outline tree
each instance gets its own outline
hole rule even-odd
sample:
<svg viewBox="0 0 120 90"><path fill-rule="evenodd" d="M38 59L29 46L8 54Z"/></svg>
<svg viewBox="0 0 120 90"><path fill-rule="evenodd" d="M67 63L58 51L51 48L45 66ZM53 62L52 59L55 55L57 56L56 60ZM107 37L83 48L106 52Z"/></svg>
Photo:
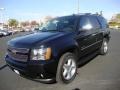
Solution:
<svg viewBox="0 0 120 90"><path fill-rule="evenodd" d="M17 27L19 23L16 19L9 19L8 22L9 26L12 27Z"/></svg>
<svg viewBox="0 0 120 90"><path fill-rule="evenodd" d="M21 26L25 27L30 25L29 21L24 21L26 22L21 22Z"/></svg>
<svg viewBox="0 0 120 90"><path fill-rule="evenodd" d="M120 13L117 14L113 16L112 17L108 24L109 24L109 26L117 28L118 27L120 27Z"/></svg>
<svg viewBox="0 0 120 90"><path fill-rule="evenodd" d="M111 22L113 22L120 23L120 13L117 14L113 16L112 17L110 21Z"/></svg>
<svg viewBox="0 0 120 90"><path fill-rule="evenodd" d="M118 14L117 13L116 18L120 20L120 14Z"/></svg>
<svg viewBox="0 0 120 90"><path fill-rule="evenodd" d="M43 22L40 21L39 24L40 28L43 24Z"/></svg>
<svg viewBox="0 0 120 90"><path fill-rule="evenodd" d="M119 23L115 22L109 22L109 24L108 22L109 26L115 26Z"/></svg>
<svg viewBox="0 0 120 90"><path fill-rule="evenodd" d="M31 26L35 26L39 24L35 21L31 21Z"/></svg>
<svg viewBox="0 0 120 90"><path fill-rule="evenodd" d="M39 24L35 21L31 21L30 26L31 24L31 28L35 28L39 26Z"/></svg>
<svg viewBox="0 0 120 90"><path fill-rule="evenodd" d="M54 17L50 16L47 16L44 18L45 22L46 22L52 19Z"/></svg>

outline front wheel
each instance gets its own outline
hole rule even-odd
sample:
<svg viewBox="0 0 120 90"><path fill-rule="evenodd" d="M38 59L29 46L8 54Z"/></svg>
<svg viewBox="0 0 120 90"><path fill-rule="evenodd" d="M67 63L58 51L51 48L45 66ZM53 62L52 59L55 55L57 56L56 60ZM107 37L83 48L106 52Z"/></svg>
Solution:
<svg viewBox="0 0 120 90"><path fill-rule="evenodd" d="M108 52L108 43L107 39L103 39L103 41L102 45L100 49L100 54L102 55L106 55Z"/></svg>
<svg viewBox="0 0 120 90"><path fill-rule="evenodd" d="M56 81L62 83L66 83L66 84L71 82L75 79L77 68L76 59L74 54L72 53L64 53L66 54L62 55L58 64L57 72L56 77Z"/></svg>

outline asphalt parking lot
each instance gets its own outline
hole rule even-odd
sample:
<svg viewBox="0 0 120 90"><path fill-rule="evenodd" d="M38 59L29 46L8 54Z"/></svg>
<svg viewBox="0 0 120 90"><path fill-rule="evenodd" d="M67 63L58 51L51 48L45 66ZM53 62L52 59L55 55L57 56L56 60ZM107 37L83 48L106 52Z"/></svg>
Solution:
<svg viewBox="0 0 120 90"><path fill-rule="evenodd" d="M105 56L100 56L100 55L96 57L88 63L82 67L78 69L78 74L75 79L72 83L66 85L62 85L58 83L52 84L44 84L42 83L29 80L22 77L21 77L10 70L6 65L4 59L4 57L6 49L6 42L12 38L17 36L24 35L21 33L22 34L17 34L13 36L11 36L0 38L0 90L120 90L120 31L116 30L111 30L111 39L109 45L109 53Z"/></svg>

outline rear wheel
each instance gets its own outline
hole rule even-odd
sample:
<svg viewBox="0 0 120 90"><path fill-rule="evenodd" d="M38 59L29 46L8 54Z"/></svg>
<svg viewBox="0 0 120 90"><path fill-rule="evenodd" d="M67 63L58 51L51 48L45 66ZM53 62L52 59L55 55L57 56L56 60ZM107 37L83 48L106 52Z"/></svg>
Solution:
<svg viewBox="0 0 120 90"><path fill-rule="evenodd" d="M58 66L57 71L56 77L56 81L62 83L67 83L65 84L69 83L73 81L76 75L77 68L76 61L75 57L73 53L65 53L65 54L61 56Z"/></svg>
<svg viewBox="0 0 120 90"><path fill-rule="evenodd" d="M100 49L100 54L103 55L107 54L108 52L108 43L107 39L104 39L102 45Z"/></svg>

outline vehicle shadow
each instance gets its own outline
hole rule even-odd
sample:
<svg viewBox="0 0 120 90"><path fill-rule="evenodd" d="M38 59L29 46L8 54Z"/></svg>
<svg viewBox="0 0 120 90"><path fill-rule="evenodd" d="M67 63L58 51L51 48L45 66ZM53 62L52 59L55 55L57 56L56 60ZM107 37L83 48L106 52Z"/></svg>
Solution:
<svg viewBox="0 0 120 90"><path fill-rule="evenodd" d="M46 84L55 84L56 82L56 80L54 79L50 79L52 80L48 82L41 80L43 79L35 79L24 76L21 77L28 79L29 80L31 80L35 82Z"/></svg>
<svg viewBox="0 0 120 90"><path fill-rule="evenodd" d="M55 79L53 79L50 81L49 82L43 81L39 79L29 79L31 80L39 83L48 84L53 84L57 83Z"/></svg>
<svg viewBox="0 0 120 90"><path fill-rule="evenodd" d="M21 73L21 77L31 80L35 82L46 84L52 84L56 83L56 82L55 78L54 78L49 81L48 82L43 79L43 80L39 78L37 79L31 78L33 77L29 77L26 75L22 75Z"/></svg>
<svg viewBox="0 0 120 90"><path fill-rule="evenodd" d="M5 68L6 66L7 68L7 64L6 64L2 66L1 65L0 70L1 70Z"/></svg>
<svg viewBox="0 0 120 90"><path fill-rule="evenodd" d="M74 90L82 90L78 88L74 88L76 89L71 89Z"/></svg>
<svg viewBox="0 0 120 90"><path fill-rule="evenodd" d="M89 63L89 62L93 60L99 55L98 52L96 52L91 54L90 54L85 57L83 57L80 59L79 60L78 64L78 68L80 68L84 66Z"/></svg>

